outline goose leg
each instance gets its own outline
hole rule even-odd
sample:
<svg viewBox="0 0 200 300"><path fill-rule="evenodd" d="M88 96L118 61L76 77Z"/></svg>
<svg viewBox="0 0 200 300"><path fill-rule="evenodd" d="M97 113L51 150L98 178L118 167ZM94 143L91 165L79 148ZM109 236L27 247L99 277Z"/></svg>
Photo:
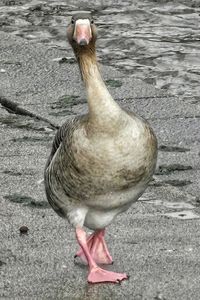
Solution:
<svg viewBox="0 0 200 300"><path fill-rule="evenodd" d="M86 235L85 231L81 228L76 228L76 237L79 244L83 251L88 263L89 267L88 281L89 283L93 283L110 282L117 283L123 280L123 279L127 279L129 277L124 273L116 273L105 270L98 267L96 263L90 253L87 243Z"/></svg>
<svg viewBox="0 0 200 300"><path fill-rule="evenodd" d="M113 262L113 260L108 250L104 237L105 233L105 229L103 229L95 232L88 237L87 241L87 245L91 255L97 264L112 264ZM87 260L82 249L81 249L76 253L75 258L78 257L80 257L81 258L83 262L87 263Z"/></svg>
<svg viewBox="0 0 200 300"><path fill-rule="evenodd" d="M82 249L81 247L75 255L74 258L79 257L80 257L83 262L87 264L87 260ZM87 238L86 242L87 240L87 244L89 251L90 251L93 244L93 240L94 236L95 233L93 233Z"/></svg>

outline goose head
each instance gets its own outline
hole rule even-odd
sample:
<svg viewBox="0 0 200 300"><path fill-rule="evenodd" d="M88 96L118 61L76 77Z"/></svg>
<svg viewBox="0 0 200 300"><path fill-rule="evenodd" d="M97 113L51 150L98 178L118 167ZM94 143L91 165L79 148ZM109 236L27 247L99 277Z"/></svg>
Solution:
<svg viewBox="0 0 200 300"><path fill-rule="evenodd" d="M77 54L80 52L84 52L90 49L91 49L95 48L95 44L97 36L97 32L96 27L94 23L94 21L90 14L83 13L81 14L77 14L73 16L72 16L70 24L68 25L67 32L67 36L68 40L72 47L75 53Z"/></svg>

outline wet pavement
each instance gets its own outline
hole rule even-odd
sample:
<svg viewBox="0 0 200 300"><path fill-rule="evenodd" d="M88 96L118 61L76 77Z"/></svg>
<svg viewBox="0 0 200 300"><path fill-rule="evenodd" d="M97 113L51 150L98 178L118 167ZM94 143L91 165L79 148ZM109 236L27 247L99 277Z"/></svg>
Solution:
<svg viewBox="0 0 200 300"><path fill-rule="evenodd" d="M159 159L154 179L146 192L140 199L127 213L122 215L108 228L106 238L115 263L110 268L116 271L127 272L130 276L129 281L124 281L121 285L105 284L92 286L86 282L87 268L78 263L74 263L73 258L77 248L73 229L50 208L45 198L42 180L44 167L56 128L69 116L85 112L87 108L82 85L72 52L69 47L65 50L65 39L60 37L64 44L55 46L58 41L53 38L45 41L18 36L10 24L4 26L9 33L0 32L0 74L1 90L0 125L1 144L0 179L1 183L0 200L1 205L0 218L0 299L87 299L91 300L120 299L152 300L199 299L200 289L200 276L199 271L200 263L199 238L200 210L199 206L200 166L199 138L200 126L200 108L195 89L188 79L188 90L193 89L193 94L188 97L173 97L164 90L157 90L152 86L134 78L126 70L122 72L104 64L101 68L106 82L114 98L123 106L130 108L150 121L158 137L159 145ZM16 23L17 9L30 13L42 10L30 8L31 3L36 5L35 1L26 2L20 1L13 11L13 1L3 1L9 23L12 15ZM48 13L46 19L56 19L60 12L66 12L66 17L75 9L72 3L67 13L66 3L62 2L63 8L54 13ZM47 8L57 6L53 1L36 3ZM105 16L108 24L109 14L95 12L102 20ZM98 53L103 56L109 44L104 44ZM100 35L111 28L100 24ZM118 53L113 51L111 64L118 64L114 57ZM157 7L159 3L147 0L146 4ZM110 22L114 22L113 16L118 14L116 7L116 14L112 12ZM163 1L163 10L170 5ZM128 14L124 12L123 27ZM106 39L105 34L98 45ZM198 5L192 9L198 12ZM26 30L23 24L21 31Z"/></svg>
<svg viewBox="0 0 200 300"><path fill-rule="evenodd" d="M98 48L99 56L102 63L116 67L131 76L142 79L148 83L154 84L156 87L168 90L176 95L182 95L186 98L193 96L199 102L200 86L199 88L200 70L200 4L199 0L178 0L174 1L158 0L146 0L138 1L134 0L118 1L108 0L94 1L77 1L76 4L71 0L65 1L45 0L2 0L0 4L0 20L1 30L20 36L31 41L31 43L40 42L50 48L55 47L64 51L70 47L66 44L66 27L70 19L71 14L79 10L92 11L95 18L99 33Z"/></svg>

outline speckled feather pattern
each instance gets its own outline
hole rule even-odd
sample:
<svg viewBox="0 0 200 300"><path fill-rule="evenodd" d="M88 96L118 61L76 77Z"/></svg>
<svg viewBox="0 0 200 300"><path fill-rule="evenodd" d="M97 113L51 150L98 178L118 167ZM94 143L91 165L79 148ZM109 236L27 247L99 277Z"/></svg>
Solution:
<svg viewBox="0 0 200 300"><path fill-rule="evenodd" d="M156 159L156 139L151 129L148 124L131 113L124 112L129 119L134 115L133 124L131 121L131 131L128 125L116 136L102 135L97 133L91 136L87 136L88 115L79 116L67 121L58 131L53 142L52 151L45 169L45 183L47 198L54 209L61 217L66 217L70 220L77 208L85 209L85 215L90 209L99 211L106 210L106 211L115 210L114 215L126 209L132 202L136 201L147 185L154 171ZM125 195L128 190L139 190L135 195L134 191L123 201L121 195ZM126 138L130 130L130 138ZM141 131L138 135L138 130ZM134 138L134 131L136 136ZM72 219L70 222L74 223Z"/></svg>

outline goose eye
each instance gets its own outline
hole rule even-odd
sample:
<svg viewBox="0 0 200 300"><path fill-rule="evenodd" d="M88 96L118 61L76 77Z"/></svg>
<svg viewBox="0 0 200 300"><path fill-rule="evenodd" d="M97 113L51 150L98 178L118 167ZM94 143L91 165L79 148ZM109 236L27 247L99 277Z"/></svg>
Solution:
<svg viewBox="0 0 200 300"><path fill-rule="evenodd" d="M73 18L71 21L71 24L74 24L75 22Z"/></svg>
<svg viewBox="0 0 200 300"><path fill-rule="evenodd" d="M92 18L91 23L92 24L94 24L94 20Z"/></svg>

